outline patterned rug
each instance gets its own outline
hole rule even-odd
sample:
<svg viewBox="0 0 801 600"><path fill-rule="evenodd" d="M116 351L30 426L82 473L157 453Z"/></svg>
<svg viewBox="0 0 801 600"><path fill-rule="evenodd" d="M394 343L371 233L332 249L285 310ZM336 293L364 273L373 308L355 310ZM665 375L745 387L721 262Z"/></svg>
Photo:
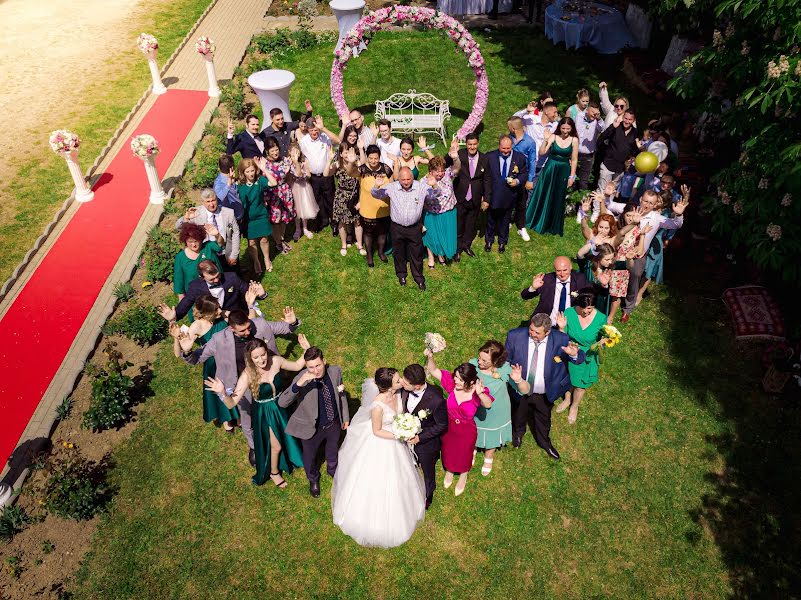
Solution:
<svg viewBox="0 0 801 600"><path fill-rule="evenodd" d="M765 287L757 286L743 286L725 290L722 297L732 316L735 328L735 334L738 339L758 339L783 340L785 336L785 328L782 316L778 306Z"/></svg>

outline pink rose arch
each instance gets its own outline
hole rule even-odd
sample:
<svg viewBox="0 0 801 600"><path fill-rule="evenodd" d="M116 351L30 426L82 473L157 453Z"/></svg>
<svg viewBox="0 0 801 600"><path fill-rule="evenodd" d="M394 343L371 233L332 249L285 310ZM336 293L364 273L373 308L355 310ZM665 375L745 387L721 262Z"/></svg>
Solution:
<svg viewBox="0 0 801 600"><path fill-rule="evenodd" d="M347 118L349 111L343 92L343 74L348 62L353 56L353 49L362 44L368 45L374 34L396 23L409 22L422 25L429 29L443 30L465 56L475 75L476 97L470 114L455 136L463 140L467 134L473 132L481 121L486 108L488 97L488 81L483 57L480 52L478 44L463 25L449 16L429 8L394 5L367 14L350 30L344 39L342 47L336 53L331 72L331 97L338 114Z"/></svg>

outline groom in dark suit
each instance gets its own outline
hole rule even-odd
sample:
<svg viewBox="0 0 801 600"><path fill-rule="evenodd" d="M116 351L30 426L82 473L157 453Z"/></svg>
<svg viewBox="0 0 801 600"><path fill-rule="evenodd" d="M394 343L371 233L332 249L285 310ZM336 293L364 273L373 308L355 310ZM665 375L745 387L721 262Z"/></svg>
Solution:
<svg viewBox="0 0 801 600"><path fill-rule="evenodd" d="M470 257L476 257L471 248L471 244L476 234L476 222L479 211L491 184L486 154L478 151L479 139L475 133L468 133L465 139L466 148L458 152L461 168L453 183L454 193L457 200L456 208L457 212L457 252L453 260L459 262L462 251Z"/></svg>
<svg viewBox="0 0 801 600"><path fill-rule="evenodd" d="M508 239L511 214L517 203L518 194L522 193L528 177L527 159L523 154L513 150L513 141L510 135L505 134L500 137L498 148L486 154L491 184L485 191L485 203L481 207L488 210L487 226L485 233L485 251L490 252L497 234L499 243L499 253L504 253Z"/></svg>
<svg viewBox="0 0 801 600"><path fill-rule="evenodd" d="M440 454L441 444L441 437L448 428L448 417L446 403L440 388L427 384L424 368L418 364L411 364L404 369L402 398L404 411L419 416L420 411L426 410L427 417L421 420L422 431L409 442L415 445L414 449L424 476L426 496L426 510L430 507L436 487L435 466Z"/></svg>
<svg viewBox="0 0 801 600"><path fill-rule="evenodd" d="M543 313L533 315L528 326L514 329L508 332L505 345L509 363L522 365L522 376L531 386L531 393L521 396L512 391L512 396L517 402L512 415L513 447L520 448L528 421L536 442L552 459L559 460L560 456L550 441L551 413L554 402L570 389L570 379L566 362L583 363L586 357L584 352L570 342L568 335L552 327L550 317Z"/></svg>
<svg viewBox="0 0 801 600"><path fill-rule="evenodd" d="M572 305L572 294L590 285L584 274L573 270L571 260L565 256L558 256L554 262L554 272L546 274L538 273L533 278L531 286L522 290L521 296L525 301L539 296L539 302L532 315L545 314L550 317L552 326L556 324L556 316Z"/></svg>

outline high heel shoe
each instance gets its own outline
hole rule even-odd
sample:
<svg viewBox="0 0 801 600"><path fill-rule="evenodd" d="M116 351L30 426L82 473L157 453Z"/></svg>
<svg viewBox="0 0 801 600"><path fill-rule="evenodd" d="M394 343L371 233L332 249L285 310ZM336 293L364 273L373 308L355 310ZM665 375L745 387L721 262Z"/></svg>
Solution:
<svg viewBox="0 0 801 600"><path fill-rule="evenodd" d="M459 496L463 494L465 490L466 486L466 479L464 479L464 484L460 487L459 483L458 482L455 488L455 496Z"/></svg>
<svg viewBox="0 0 801 600"><path fill-rule="evenodd" d="M451 473L446 473L446 474L443 481L443 487L446 489L450 488L453 483L453 474Z"/></svg>

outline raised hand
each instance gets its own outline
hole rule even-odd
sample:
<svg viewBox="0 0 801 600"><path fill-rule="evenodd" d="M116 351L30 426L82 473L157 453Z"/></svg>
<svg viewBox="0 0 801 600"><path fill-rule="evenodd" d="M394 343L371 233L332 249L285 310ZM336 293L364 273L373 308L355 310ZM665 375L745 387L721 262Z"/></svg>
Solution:
<svg viewBox="0 0 801 600"><path fill-rule="evenodd" d="M220 235L218 228L214 225L210 223L204 224L204 228L207 234L213 237Z"/></svg>
<svg viewBox="0 0 801 600"><path fill-rule="evenodd" d="M379 136L378 135L378 129L375 123L376 122L371 122L369 126L370 131L372 132L375 137Z"/></svg>
<svg viewBox="0 0 801 600"><path fill-rule="evenodd" d="M165 304L160 304L158 308L159 314L166 320L171 322L176 320L176 313L174 308L170 307Z"/></svg>
<svg viewBox="0 0 801 600"><path fill-rule="evenodd" d="M203 381L207 389L219 395L224 395L226 391L224 383L220 379L216 377L210 377Z"/></svg>
<svg viewBox="0 0 801 600"><path fill-rule="evenodd" d="M536 101L532 101L528 103L527 108L527 112L532 113L534 113L537 109L537 103Z"/></svg>
<svg viewBox="0 0 801 600"><path fill-rule="evenodd" d="M297 339L299 344L304 351L308 349L311 345L308 341L306 336L305 335L301 333L302 334L298 334Z"/></svg>
<svg viewBox="0 0 801 600"><path fill-rule="evenodd" d="M611 181L605 185L603 195L610 197L614 197L617 191L617 187L615 183Z"/></svg>
<svg viewBox="0 0 801 600"><path fill-rule="evenodd" d="M305 107L307 112L312 112L313 109L311 101L308 99L306 99L305 102Z"/></svg>
<svg viewBox="0 0 801 600"><path fill-rule="evenodd" d="M592 207L592 202L595 198L595 194L598 192L594 192L594 193L590 195L583 198L581 204L581 208L585 215L589 214Z"/></svg>
<svg viewBox="0 0 801 600"><path fill-rule="evenodd" d="M455 159L458 155L459 147L459 142L458 138L454 138L451 143L450 146L449 151L449 155L450 157Z"/></svg>
<svg viewBox="0 0 801 600"><path fill-rule="evenodd" d="M297 387L302 387L314 380L314 376L307 370L301 374L296 383Z"/></svg>
<svg viewBox="0 0 801 600"><path fill-rule="evenodd" d="M421 150L427 148L427 141L426 137L422 135L418 137L418 145Z"/></svg>
<svg viewBox="0 0 801 600"><path fill-rule="evenodd" d="M642 234L646 234L653 230L653 226L649 223L644 227L641 229L640 228L640 233Z"/></svg>
<svg viewBox="0 0 801 600"><path fill-rule="evenodd" d="M518 383L522 381L522 366L518 364L513 364L515 365L511 365L511 377L512 381Z"/></svg>
<svg viewBox="0 0 801 600"><path fill-rule="evenodd" d="M608 287L612 275L611 271L601 271L598 275L598 280L600 284L604 287Z"/></svg>
<svg viewBox="0 0 801 600"><path fill-rule="evenodd" d="M598 89L603 89L607 88L607 83L604 81L600 81L598 87L600 88Z"/></svg>
<svg viewBox="0 0 801 600"><path fill-rule="evenodd" d="M356 145L359 150L364 150L365 148L364 142L363 141L361 137L359 137L358 136Z"/></svg>
<svg viewBox="0 0 801 600"><path fill-rule="evenodd" d="M300 149L295 146L291 146L289 149L289 155L290 159L294 162L298 161L300 157Z"/></svg>
<svg viewBox="0 0 801 600"><path fill-rule="evenodd" d="M252 289L256 294L257 298L264 297L266 294L262 283L254 281L249 282L249 290Z"/></svg>
<svg viewBox="0 0 801 600"><path fill-rule="evenodd" d="M569 356L575 358L578 354L579 349L577 345L572 341L566 346L561 347L562 351Z"/></svg>
<svg viewBox="0 0 801 600"><path fill-rule="evenodd" d="M683 183L680 189L683 198L686 198L689 202L690 196L690 187Z"/></svg>
<svg viewBox="0 0 801 600"><path fill-rule="evenodd" d="M265 172L266 168L266 159L262 156L254 156L253 159L254 164L263 172Z"/></svg>
<svg viewBox="0 0 801 600"><path fill-rule="evenodd" d="M283 308L283 321L290 324L295 323L297 320L293 307L287 306Z"/></svg>
<svg viewBox="0 0 801 600"><path fill-rule="evenodd" d="M236 180L236 176L235 169L233 166L228 173L229 185L235 184Z"/></svg>
<svg viewBox="0 0 801 600"><path fill-rule="evenodd" d="M321 115L316 115L314 118L315 125L318 129L322 130L324 126L323 119Z"/></svg>
<svg viewBox="0 0 801 600"><path fill-rule="evenodd" d="M549 127L545 127L543 131L543 140L546 141L553 137L554 135L550 128Z"/></svg>
<svg viewBox="0 0 801 600"><path fill-rule="evenodd" d="M675 204L673 208L673 212L677 215L682 215L689 204L689 197L683 197L679 202Z"/></svg>
<svg viewBox="0 0 801 600"><path fill-rule="evenodd" d="M197 213L197 208L195 207L191 207L186 210L186 211L184 215L184 220L188 221L193 220Z"/></svg>
<svg viewBox="0 0 801 600"><path fill-rule="evenodd" d="M248 307L254 306L258 295L254 287L253 281L251 282L245 295L245 302Z"/></svg>
<svg viewBox="0 0 801 600"><path fill-rule="evenodd" d="M438 182L433 174L429 173L428 173L426 177L426 182L429 186L434 187L438 184Z"/></svg>
<svg viewBox="0 0 801 600"><path fill-rule="evenodd" d="M539 289L544 283L544 273L540 272L535 275L532 280L531 289L535 290Z"/></svg>
<svg viewBox="0 0 801 600"><path fill-rule="evenodd" d="M169 332L170 336L177 340L181 334L181 326L174 322L171 322L169 326Z"/></svg>
<svg viewBox="0 0 801 600"><path fill-rule="evenodd" d="M345 162L349 164L353 164L357 162L357 156L355 150L352 148L348 148L343 155Z"/></svg>
<svg viewBox="0 0 801 600"><path fill-rule="evenodd" d="M385 174L381 173L380 173L375 176L375 185L378 187L382 187L386 182L386 178Z"/></svg>
<svg viewBox="0 0 801 600"><path fill-rule="evenodd" d="M191 351L193 346L193 340L185 331L181 330L178 335L176 339L177 339L181 348L182 352L187 353Z"/></svg>
<svg viewBox="0 0 801 600"><path fill-rule="evenodd" d="M229 116L227 124L227 133L229 137L232 137L234 133L234 125L232 120Z"/></svg>
<svg viewBox="0 0 801 600"><path fill-rule="evenodd" d="M561 312L557 314L556 320L556 324L559 330L564 330L567 324L566 318L564 312Z"/></svg>

